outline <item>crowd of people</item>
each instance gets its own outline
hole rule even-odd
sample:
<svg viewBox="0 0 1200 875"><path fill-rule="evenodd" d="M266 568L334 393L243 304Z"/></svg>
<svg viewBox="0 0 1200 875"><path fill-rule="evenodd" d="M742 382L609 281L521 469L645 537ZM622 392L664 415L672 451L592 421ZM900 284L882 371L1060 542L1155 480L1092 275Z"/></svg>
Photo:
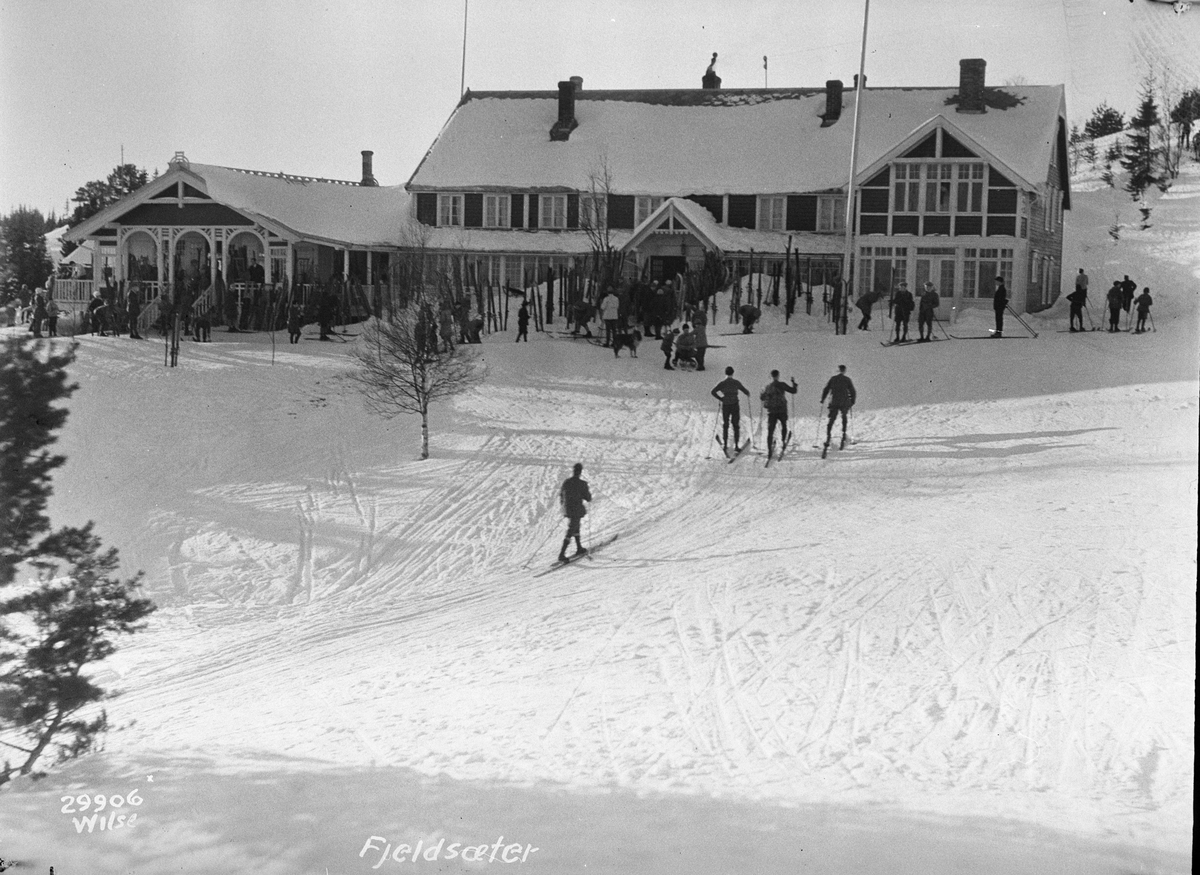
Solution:
<svg viewBox="0 0 1200 875"><path fill-rule="evenodd" d="M1121 312L1127 313L1127 324L1131 319L1136 308L1136 326L1131 329L1134 333L1144 333L1148 317L1153 322L1150 312L1153 302L1149 287L1144 287L1141 294L1136 296L1137 283L1125 274L1122 280L1114 280L1104 296L1104 304L1108 313L1108 333L1120 332ZM1084 269L1080 267L1075 280L1075 290L1066 297L1070 305L1069 316L1069 332L1084 331L1084 314L1086 310L1094 331L1100 327L1092 320L1088 296L1090 280Z"/></svg>

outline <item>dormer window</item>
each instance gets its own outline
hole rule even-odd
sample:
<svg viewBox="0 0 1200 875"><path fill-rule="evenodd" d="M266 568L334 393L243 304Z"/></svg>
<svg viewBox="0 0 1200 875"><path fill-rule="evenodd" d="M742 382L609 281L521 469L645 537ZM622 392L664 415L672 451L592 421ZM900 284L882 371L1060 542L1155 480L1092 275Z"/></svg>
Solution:
<svg viewBox="0 0 1200 875"><path fill-rule="evenodd" d="M635 227L640 225L656 210L660 207L663 201L662 197L641 196L636 198L635 209Z"/></svg>
<svg viewBox="0 0 1200 875"><path fill-rule="evenodd" d="M843 233L845 229L845 216L846 198L842 196L818 196L817 224L816 228L817 232Z"/></svg>
<svg viewBox="0 0 1200 875"><path fill-rule="evenodd" d="M539 227L549 229L565 229L567 225L567 195L542 195L540 199Z"/></svg>
<svg viewBox="0 0 1200 875"><path fill-rule="evenodd" d="M485 195L483 199L483 221L484 227L493 228L510 228L510 212L511 196L507 194L502 195Z"/></svg>
<svg viewBox="0 0 1200 875"><path fill-rule="evenodd" d="M463 196L459 194L443 194L439 196L438 226L463 226Z"/></svg>
<svg viewBox="0 0 1200 875"><path fill-rule="evenodd" d="M786 197L782 196L759 196L758 230L783 231L785 227Z"/></svg>

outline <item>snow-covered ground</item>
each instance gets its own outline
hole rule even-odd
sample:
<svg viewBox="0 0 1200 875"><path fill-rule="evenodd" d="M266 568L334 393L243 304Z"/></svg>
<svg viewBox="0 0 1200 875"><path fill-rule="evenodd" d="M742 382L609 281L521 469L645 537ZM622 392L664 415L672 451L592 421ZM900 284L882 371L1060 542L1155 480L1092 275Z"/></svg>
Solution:
<svg viewBox="0 0 1200 875"><path fill-rule="evenodd" d="M161 606L150 626L103 666L101 678L120 689L106 750L0 794L0 857L24 861L30 872L78 873L476 871L520 855L531 873L1190 872L1193 770L1200 168L1191 163L1170 194L1154 200L1152 228L1111 237L1113 194L1084 184L1069 215L1065 276L1087 267L1095 294L1126 273L1153 291L1155 332L1066 334L1065 302L1028 320L1040 337L881 348L879 330L836 337L821 317L768 315L753 337L718 321L705 373L666 372L653 340L633 359L583 342L536 335L527 346L496 335L481 348L487 381L433 415L432 459L417 462L418 422L372 418L347 382L349 344L270 345L269 336L215 334L212 345L185 344L179 369L164 369L160 343L82 337L51 515L59 524L92 519ZM756 396L772 367L799 380L789 457L768 469L757 454L727 466L714 440L716 406L708 393L728 364ZM589 560L544 576L564 532L555 490L579 460L596 497L584 539L621 538ZM823 461L815 449L819 391L841 362L859 388L852 446ZM128 794L142 796L135 828L90 833L63 811L69 794ZM445 858L452 843L497 847L493 863ZM422 841L421 860L380 860L387 845ZM965 315L953 333L985 334L983 315Z"/></svg>

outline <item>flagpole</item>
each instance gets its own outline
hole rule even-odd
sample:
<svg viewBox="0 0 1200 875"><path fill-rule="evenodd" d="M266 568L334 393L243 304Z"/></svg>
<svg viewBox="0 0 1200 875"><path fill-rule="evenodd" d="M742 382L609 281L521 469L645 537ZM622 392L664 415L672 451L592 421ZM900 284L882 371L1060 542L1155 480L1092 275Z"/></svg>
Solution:
<svg viewBox="0 0 1200 875"><path fill-rule="evenodd" d="M460 98L465 92L465 65L467 45L467 24L469 0L464 0L464 22L463 37L462 64L460 82Z"/></svg>
<svg viewBox="0 0 1200 875"><path fill-rule="evenodd" d="M865 64L869 10L869 0L864 0L864 19L859 72L857 79L855 93L855 107L852 131L851 153L845 217L845 244L843 256L842 292L839 333L844 334L848 333L848 313L853 286L854 218L854 206L858 143L858 136L865 83Z"/></svg>

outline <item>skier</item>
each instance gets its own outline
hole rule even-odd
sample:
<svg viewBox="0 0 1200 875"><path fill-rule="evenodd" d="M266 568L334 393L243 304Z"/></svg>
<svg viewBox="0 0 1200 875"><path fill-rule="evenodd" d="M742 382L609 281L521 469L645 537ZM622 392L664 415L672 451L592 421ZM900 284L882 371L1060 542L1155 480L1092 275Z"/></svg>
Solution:
<svg viewBox="0 0 1200 875"><path fill-rule="evenodd" d="M1122 293L1122 309L1129 314L1137 289L1136 282L1130 279L1129 275L1125 274L1120 286Z"/></svg>
<svg viewBox="0 0 1200 875"><path fill-rule="evenodd" d="M733 426L735 448L740 447L740 419L739 392L751 397L748 389L733 377L734 368L730 366L725 369L726 379L722 381L711 391L711 395L721 401L722 419L722 440L724 449L728 453L728 438L731 421Z"/></svg>
<svg viewBox="0 0 1200 875"><path fill-rule="evenodd" d="M1145 329L1145 323L1151 307L1153 303L1150 293L1149 287L1145 287L1142 293L1135 301L1137 312L1137 321L1135 333L1143 333Z"/></svg>
<svg viewBox="0 0 1200 875"><path fill-rule="evenodd" d="M862 312L862 318L857 326L858 330L863 331L869 330L869 326L873 304L879 299L880 295L876 292L871 292L864 294L856 303L856 307Z"/></svg>
<svg viewBox="0 0 1200 875"><path fill-rule="evenodd" d="M1078 274L1075 280L1075 287L1076 291L1083 291L1085 299L1089 284L1089 278L1083 268L1079 268Z"/></svg>
<svg viewBox="0 0 1200 875"><path fill-rule="evenodd" d="M1069 331L1074 332L1084 330L1083 315L1083 309L1087 301L1086 275L1083 275L1081 270L1081 274L1085 281L1081 286L1077 278L1075 291L1068 295L1067 299L1070 305L1069 324ZM1076 319L1078 319L1079 327L1075 327Z"/></svg>
<svg viewBox="0 0 1200 875"><path fill-rule="evenodd" d="M1108 331L1111 333L1120 331L1119 324L1123 298L1123 292L1121 286L1120 281L1115 281L1107 294L1107 303L1109 310L1109 327Z"/></svg>
<svg viewBox="0 0 1200 875"><path fill-rule="evenodd" d="M568 520L568 529L558 556L558 561L567 562L566 550L573 537L577 548L575 555L580 556L587 553L580 540L580 522L587 513L585 502L590 502L592 498L587 481L581 479L582 463L576 463L573 468L573 476L564 481L560 489L560 502L564 515Z"/></svg>
<svg viewBox="0 0 1200 875"><path fill-rule="evenodd" d="M995 330L993 337L998 338L1002 337L1004 314L1009 299L1008 294L1003 277L996 276L996 286L993 298L993 304L995 320Z"/></svg>
<svg viewBox="0 0 1200 875"><path fill-rule="evenodd" d="M528 343L528 327L530 319L527 300L523 300L517 314L518 332L516 342L520 342L523 338Z"/></svg>
<svg viewBox="0 0 1200 875"><path fill-rule="evenodd" d="M839 373L830 378L823 390L821 396L821 403L825 402L826 396L830 396L827 435L822 456L827 452L831 439L832 428L837 417L840 412L842 428L841 448L844 448L847 440L847 415L856 401L856 391L852 381L846 374L846 365L838 365Z"/></svg>
<svg viewBox="0 0 1200 875"><path fill-rule="evenodd" d="M907 335L911 314L914 307L914 299L912 293L908 290L907 283L902 281L899 285L893 300L893 308L895 324L895 342L907 341Z"/></svg>
<svg viewBox="0 0 1200 875"><path fill-rule="evenodd" d="M939 305L940 301L939 297L932 282L926 281L924 285L924 290L919 303L918 316L919 342L928 342L932 340L933 331L934 311Z"/></svg>
<svg viewBox="0 0 1200 875"><path fill-rule="evenodd" d="M773 456L774 438L774 432L777 424L781 425L781 437L782 445L786 446L789 436L787 419L788 415L786 393L795 394L797 390L797 382L793 376L790 386L779 380L779 370L770 371L771 381L760 393L760 400L768 415L768 457Z"/></svg>

